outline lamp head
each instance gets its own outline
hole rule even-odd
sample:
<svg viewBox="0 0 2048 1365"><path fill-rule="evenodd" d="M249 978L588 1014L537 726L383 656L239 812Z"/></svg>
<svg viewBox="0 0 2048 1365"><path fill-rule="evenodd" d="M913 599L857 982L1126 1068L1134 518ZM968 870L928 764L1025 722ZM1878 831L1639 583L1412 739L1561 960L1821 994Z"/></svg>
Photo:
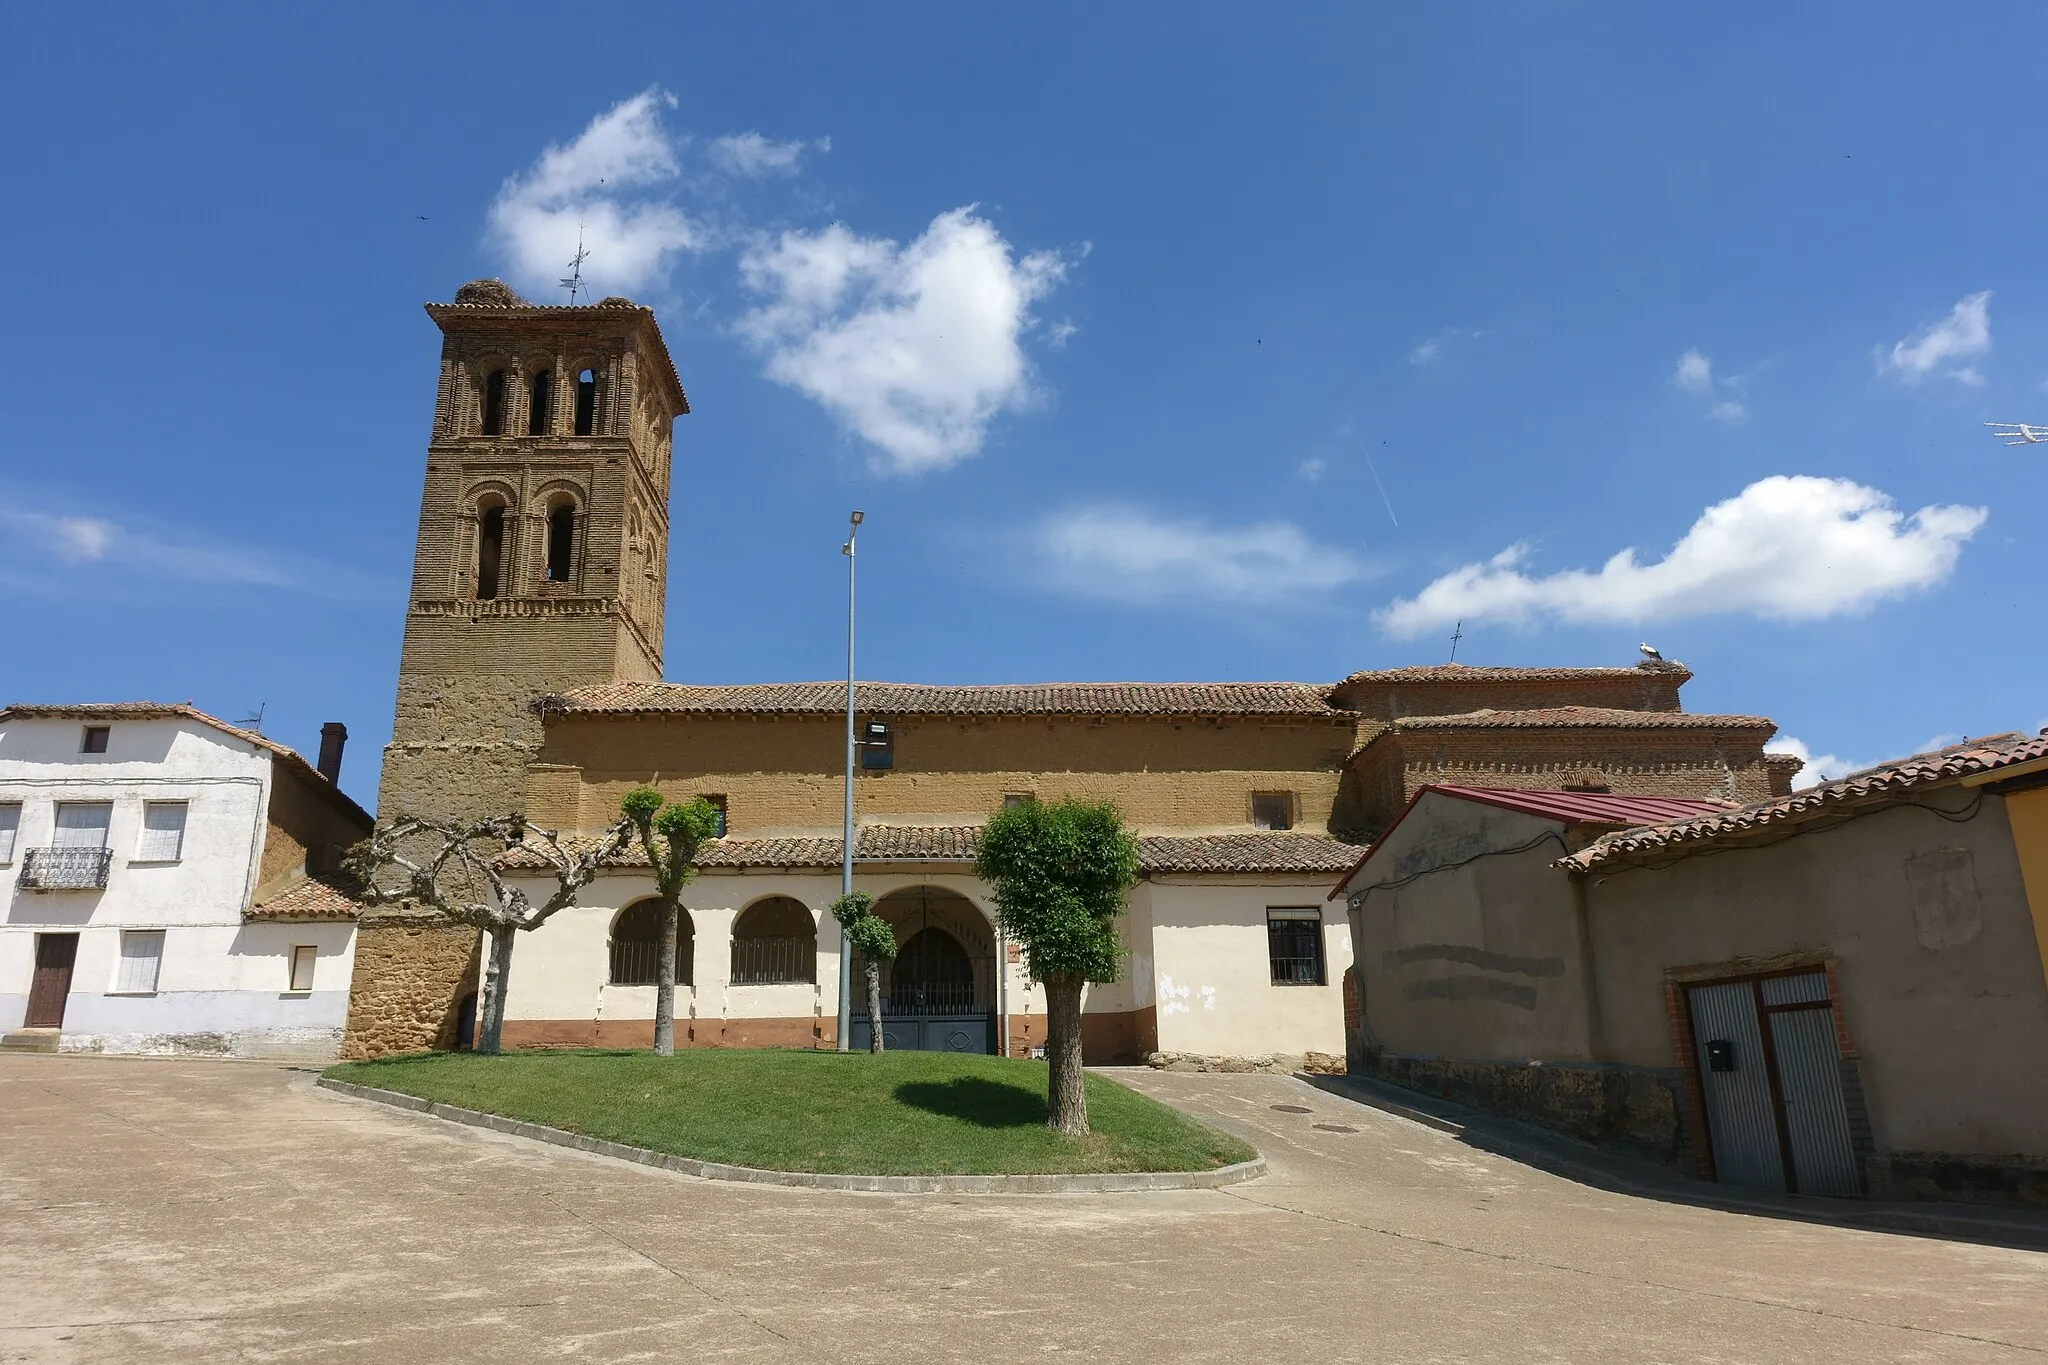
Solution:
<svg viewBox="0 0 2048 1365"><path fill-rule="evenodd" d="M851 512L850 520L850 524L856 527L862 523L864 519L864 512L859 510L855 510Z"/></svg>

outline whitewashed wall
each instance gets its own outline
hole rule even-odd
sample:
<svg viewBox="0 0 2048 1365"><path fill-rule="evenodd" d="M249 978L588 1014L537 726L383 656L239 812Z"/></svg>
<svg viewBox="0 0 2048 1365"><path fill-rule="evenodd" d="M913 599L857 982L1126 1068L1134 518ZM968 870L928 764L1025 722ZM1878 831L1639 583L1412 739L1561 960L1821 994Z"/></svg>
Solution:
<svg viewBox="0 0 2048 1365"><path fill-rule="evenodd" d="M76 931L81 936L60 1038L64 1050L325 1057L338 1049L352 964L353 924L243 924L262 856L273 755L195 720L112 718L108 753L81 754L83 720L31 718L0 722L0 801L23 807L12 857L0 870L0 1030L18 1029L24 1021L38 933ZM111 870L104 890L34 891L18 886L24 850L51 844L57 802L110 802ZM115 994L121 930L162 929L166 935L156 991L146 995ZM143 863L138 857L146 801L185 801L188 815L180 857L175 863ZM312 992L290 992L288 952L296 944L312 944L318 951Z"/></svg>
<svg viewBox="0 0 2048 1365"><path fill-rule="evenodd" d="M1325 986L1277 986L1271 982L1266 923L1267 907L1321 907L1329 886L1323 881L1146 881L1134 889L1121 930L1131 953L1123 980L1089 988L1084 1006L1089 1013L1117 1013L1155 1006L1162 1051L1238 1057L1344 1051L1341 977L1351 962L1351 943L1341 912L1324 913ZM684 894L695 928L694 985L678 987L677 1018L742 1020L810 1016L831 1020L837 1013L838 932L828 908L840 891L835 874L706 872ZM539 930L522 936L515 952L507 1001L508 1020L642 1020L654 1017L654 988L608 986L610 926L620 910L655 891L650 877L606 874ZM816 986L754 986L729 983L732 923L744 908L768 896L787 896L805 905L819 923ZM894 891L924 885L958 892L994 920L988 888L971 876L906 873L857 875L854 886L880 899ZM1008 1013L1043 1014L1044 992L1029 982L1020 963L1004 963ZM543 899L551 884L527 882L528 893Z"/></svg>

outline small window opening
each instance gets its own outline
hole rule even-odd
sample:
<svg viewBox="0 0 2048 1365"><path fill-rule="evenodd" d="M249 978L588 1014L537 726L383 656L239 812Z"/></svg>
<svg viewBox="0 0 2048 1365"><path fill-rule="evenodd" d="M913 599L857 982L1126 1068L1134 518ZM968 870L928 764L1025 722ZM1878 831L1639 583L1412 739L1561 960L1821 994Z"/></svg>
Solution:
<svg viewBox="0 0 2048 1365"><path fill-rule="evenodd" d="M482 430L484 435L495 436L503 434L504 425L506 376L504 370L496 370L487 375L484 398Z"/></svg>
<svg viewBox="0 0 2048 1365"><path fill-rule="evenodd" d="M554 508L549 514L546 575L548 581L562 583L570 581L573 562L576 513L574 504L564 503Z"/></svg>
<svg viewBox="0 0 2048 1365"><path fill-rule="evenodd" d="M577 376L574 415L574 431L576 435L594 435L597 381L594 370L585 368Z"/></svg>
<svg viewBox="0 0 2048 1365"><path fill-rule="evenodd" d="M490 600L498 597L500 590L500 578L503 550L505 508L501 504L483 508L479 525L478 567L476 592L479 599Z"/></svg>
<svg viewBox="0 0 2048 1365"><path fill-rule="evenodd" d="M313 988L317 949L316 945L295 945L290 952L289 991L295 993L311 992Z"/></svg>
<svg viewBox="0 0 2048 1365"><path fill-rule="evenodd" d="M1035 800L1035 796L1029 792L1004 793L1002 800L1003 808L1007 809L1029 804Z"/></svg>
<svg viewBox="0 0 2048 1365"><path fill-rule="evenodd" d="M728 797L722 794L710 794L701 798L715 809L716 815L715 837L722 838L726 837L728 832Z"/></svg>
<svg viewBox="0 0 2048 1365"><path fill-rule="evenodd" d="M1276 831L1290 830L1294 826L1293 792L1266 792L1252 794L1252 823L1258 829Z"/></svg>
<svg viewBox="0 0 2048 1365"><path fill-rule="evenodd" d="M1325 985L1321 914L1317 908L1269 908L1267 913L1271 983L1282 986L1304 985L1317 986Z"/></svg>
<svg viewBox="0 0 2048 1365"><path fill-rule="evenodd" d="M84 726L81 752L95 754L107 753L110 736L110 727L106 726Z"/></svg>
<svg viewBox="0 0 2048 1365"><path fill-rule="evenodd" d="M528 435L545 435L549 433L552 410L552 391L553 379L551 370L542 370L533 377L529 412Z"/></svg>

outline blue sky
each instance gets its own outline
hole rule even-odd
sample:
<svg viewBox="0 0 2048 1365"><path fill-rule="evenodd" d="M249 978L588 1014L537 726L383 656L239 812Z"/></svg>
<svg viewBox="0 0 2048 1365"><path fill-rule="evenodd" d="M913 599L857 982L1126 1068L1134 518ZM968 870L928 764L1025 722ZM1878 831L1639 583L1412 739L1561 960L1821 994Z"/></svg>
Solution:
<svg viewBox="0 0 2048 1365"><path fill-rule="evenodd" d="M0 693L7 699L186 699L233 720L266 703L266 731L310 751L324 719L351 725L346 788L369 801L388 725L439 336L418 305L490 274L546 299L577 217L593 224L591 275L657 309L695 409L677 433L667 676L704 682L831 677L841 668L845 512L862 506L862 675L907 680L1337 678L1354 669L1443 660L1457 620L1469 663L1631 663L1642 639L1695 668L1688 707L1769 714L1814 753L1870 762L1945 736L2044 724L2040 505L2048 447L2002 447L1980 423L2048 419L2048 204L2039 89L2008 62L2048 40L2048 15L2028 6L1033 7L544 7L16 7L0 15L11 78L0 87L9 317L0 337Z"/></svg>

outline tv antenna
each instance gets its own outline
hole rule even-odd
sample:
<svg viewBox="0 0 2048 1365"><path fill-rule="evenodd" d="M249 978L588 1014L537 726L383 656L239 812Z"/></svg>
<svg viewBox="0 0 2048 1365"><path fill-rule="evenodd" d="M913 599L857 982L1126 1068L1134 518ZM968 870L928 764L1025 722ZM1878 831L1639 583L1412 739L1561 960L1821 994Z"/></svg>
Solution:
<svg viewBox="0 0 2048 1365"><path fill-rule="evenodd" d="M585 219L579 214L578 240L576 252L570 261L571 275L558 280L559 287L569 290L569 303L572 307L576 305L578 294L582 291L581 274L581 266L588 258L589 254L584 245ZM601 188L604 182L601 178L597 184Z"/></svg>
<svg viewBox="0 0 2048 1365"><path fill-rule="evenodd" d="M268 702L260 702L258 706L253 713L242 718L239 724L260 733Z"/></svg>
<svg viewBox="0 0 2048 1365"><path fill-rule="evenodd" d="M1455 657L1459 643L1462 639L1462 621L1460 620L1454 625L1454 632L1451 638L1450 663L1455 663Z"/></svg>
<svg viewBox="0 0 2048 1365"><path fill-rule="evenodd" d="M1991 429L1993 435L2009 446L2041 443L2048 440L2048 426L2025 424L1986 422L1985 426Z"/></svg>

